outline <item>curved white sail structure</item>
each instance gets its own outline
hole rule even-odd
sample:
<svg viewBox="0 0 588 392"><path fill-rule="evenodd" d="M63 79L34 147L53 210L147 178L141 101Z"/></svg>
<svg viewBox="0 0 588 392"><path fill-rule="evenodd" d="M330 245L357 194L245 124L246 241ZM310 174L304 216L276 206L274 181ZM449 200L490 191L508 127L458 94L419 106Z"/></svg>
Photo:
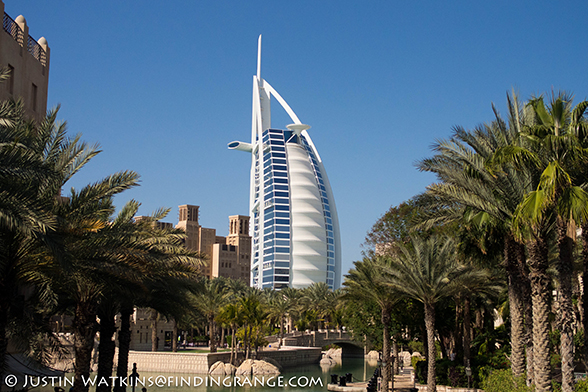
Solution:
<svg viewBox="0 0 588 392"><path fill-rule="evenodd" d="M311 127L302 123L286 102L268 82L261 78L261 35L258 42L258 57L257 74L253 79L252 127L251 143L236 141L229 143L228 148L252 153L250 193L250 211L253 242L251 273L251 285L255 287L280 289L285 287L304 288L314 283L325 282L333 289L340 287L341 259L339 224L332 191L321 159L307 131ZM285 130L271 128L271 96L277 100L293 121Z"/></svg>

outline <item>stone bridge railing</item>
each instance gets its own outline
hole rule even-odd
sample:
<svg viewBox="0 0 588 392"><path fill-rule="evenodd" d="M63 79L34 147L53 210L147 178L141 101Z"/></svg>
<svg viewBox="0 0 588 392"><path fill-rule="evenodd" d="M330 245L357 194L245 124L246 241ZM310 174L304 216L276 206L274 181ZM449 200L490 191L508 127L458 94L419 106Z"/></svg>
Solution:
<svg viewBox="0 0 588 392"><path fill-rule="evenodd" d="M340 330L320 330L318 331L296 332L285 334L282 345L287 346L312 347L323 347L331 344L342 343L351 344L359 347L362 346L353 340L350 333Z"/></svg>

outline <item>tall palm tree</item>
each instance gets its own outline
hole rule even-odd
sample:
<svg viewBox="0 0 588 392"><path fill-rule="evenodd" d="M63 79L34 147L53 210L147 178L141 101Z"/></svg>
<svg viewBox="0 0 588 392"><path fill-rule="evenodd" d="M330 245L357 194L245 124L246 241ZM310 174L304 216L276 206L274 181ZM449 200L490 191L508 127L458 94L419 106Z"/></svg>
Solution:
<svg viewBox="0 0 588 392"><path fill-rule="evenodd" d="M244 343L246 351L246 359L250 359L251 349L252 345L257 355L259 340L259 334L267 321L268 313L263 307L259 290L251 289L250 291L239 299L239 310L243 319L243 323L245 331L245 336ZM253 336L253 331L256 335L254 340Z"/></svg>
<svg viewBox="0 0 588 392"><path fill-rule="evenodd" d="M510 147L499 150L496 155L496 160L504 165L511 163L517 166L532 164L542 174L536 189L528 193L517 208L515 222L522 233L531 226L541 231L541 224L545 222L545 215L552 214L555 220L559 257L557 266L560 296L559 313L559 327L561 335L560 351L562 358L562 391L567 392L573 391L574 378L573 351L573 317L574 313L572 297L573 251L576 227L588 220L588 193L582 187L584 178L578 178L575 174L577 168L585 166L588 161L588 151L582 145L577 133L580 126L586 127L585 111L588 106L587 100L572 108L572 97L564 93L552 97L550 104L547 108L542 96L530 100L527 106L534 120L519 134L526 142L514 148ZM550 390L545 379L541 386L537 385L539 390Z"/></svg>
<svg viewBox="0 0 588 392"><path fill-rule="evenodd" d="M292 307L292 304L284 294L282 291L274 291L269 300L267 304L270 318L279 324L280 328L279 337L278 349L280 348L284 337L284 327L286 316L287 318Z"/></svg>
<svg viewBox="0 0 588 392"><path fill-rule="evenodd" d="M288 324L291 325L296 318L300 317L301 311L303 310L300 305L300 303L302 296L302 290L294 288L287 287L279 291L285 298L289 305L288 320Z"/></svg>
<svg viewBox="0 0 588 392"><path fill-rule="evenodd" d="M423 160L418 164L421 170L433 172L437 174L441 182L430 186L427 191L430 214L424 217L430 223L445 223L459 221L487 230L491 228L495 235L501 233L503 240L504 255L503 264L508 277L508 285L511 314L511 361L513 374L518 377L523 374L525 367L525 346L528 361L528 375L532 375L533 342L529 337L530 327L525 335L525 322L528 327L532 326L530 302L530 283L526 276L525 253L523 244L516 240L515 229L512 224L517 207L526 193L530 191L536 175L531 171L504 167L502 171L489 171L487 163L500 149L515 146L519 143L519 135L527 121L524 111L515 94L507 96L508 110L508 121L504 121L495 109L496 120L491 123L480 126L471 131L467 131L460 127L455 128L451 139L438 141L433 149L438 153L432 158Z"/></svg>
<svg viewBox="0 0 588 392"><path fill-rule="evenodd" d="M220 312L217 316L217 323L224 324L228 325L231 330L231 352L230 363L235 365L237 351L236 348L236 331L239 326L243 323L243 318L238 304L234 303L228 303L222 308Z"/></svg>
<svg viewBox="0 0 588 392"><path fill-rule="evenodd" d="M59 225L54 237L61 244L54 254L54 262L47 271L46 276L54 291L63 295L74 303L74 319L73 324L74 336L75 372L74 391L80 392L88 389L82 381L89 376L91 354L97 327L96 316L99 304L107 287L119 281L123 274L138 275L141 271L136 266L122 261L120 257L121 242L126 243L125 239L112 234L117 228L109 223L109 217L114 211L112 200L113 196L137 184L138 174L131 172L120 172L94 184L86 186L79 192L73 189L69 198L55 203L54 211L59 220Z"/></svg>
<svg viewBox="0 0 588 392"><path fill-rule="evenodd" d="M435 363L436 354L435 341L435 304L443 298L451 297L464 290L465 283L488 281L490 277L487 271L459 263L456 253L456 248L454 240L448 237L444 238L434 235L425 240L411 234L411 240L410 244L399 246L399 252L397 256L391 258L389 265L382 267L387 285L392 289L408 297L420 302L424 305L425 321L427 335L428 363L427 386L428 392L436 392Z"/></svg>
<svg viewBox="0 0 588 392"><path fill-rule="evenodd" d="M302 290L302 295L299 301L307 311L315 314L318 322L317 327L324 323L330 312L334 308L335 302L335 296L333 292L325 282L317 282L307 287Z"/></svg>
<svg viewBox="0 0 588 392"><path fill-rule="evenodd" d="M79 135L73 138L67 137L65 123L59 125L56 119L57 109L49 113L40 123L25 120L22 102L0 102L0 374L4 368L7 343L7 335L10 315L25 314L21 311L14 311L15 299L19 297L19 288L24 287L39 291L48 288L39 277L39 269L44 265L36 259L36 253L44 246L56 247L56 243L49 241L49 236L57 226L57 221L51 212L61 187L98 152L96 147L90 147L80 141ZM43 295L38 298L54 300L52 295ZM34 341L33 337L29 335L28 341Z"/></svg>
<svg viewBox="0 0 588 392"><path fill-rule="evenodd" d="M222 279L207 279L205 278L200 292L196 295L197 299L197 305L199 309L207 318L209 324L210 352L213 353L217 351L216 330L216 326L215 319L226 303L229 297L229 292L224 280Z"/></svg>
<svg viewBox="0 0 588 392"><path fill-rule="evenodd" d="M390 332L391 314L394 304L398 302L399 298L399 294L390 288L382 277L381 270L383 268L390 267L390 259L385 257L375 257L373 258L365 258L361 261L354 262L354 268L350 270L343 283L344 291L343 300L372 300L376 302L380 308L381 312L381 321L383 325L383 341L382 354L383 358L382 391L387 392L389 388L389 383L392 383L391 390L394 390L394 378L391 373L390 354L390 345L391 339Z"/></svg>
<svg viewBox="0 0 588 392"><path fill-rule="evenodd" d="M115 315L127 308L130 300L132 305L145 305L158 306L165 316L178 318L185 310L186 291L195 287L196 267L202 263L201 255L190 251L184 247L181 240L186 234L176 229L158 229L154 223L168 215L169 209L160 209L150 216L136 222L135 217L140 204L131 200L121 210L115 219L108 226L112 235L118 237L121 242L117 251L119 260L130 265L128 269L119 269L125 273L104 290L98 309L100 337L98 369L98 377L109 377L112 373L114 350ZM123 344L119 349L119 360L127 362L129 344ZM126 329L131 327L123 321L120 333L129 333ZM110 391L110 385L99 385L99 391ZM140 273L127 274L136 270ZM159 298L156 302L149 298ZM155 286L154 281L162 282Z"/></svg>

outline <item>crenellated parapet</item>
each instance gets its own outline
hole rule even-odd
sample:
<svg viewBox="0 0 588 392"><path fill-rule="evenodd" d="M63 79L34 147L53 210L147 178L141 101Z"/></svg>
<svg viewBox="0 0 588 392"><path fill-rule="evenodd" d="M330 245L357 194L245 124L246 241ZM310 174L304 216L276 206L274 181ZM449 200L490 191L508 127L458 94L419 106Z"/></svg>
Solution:
<svg viewBox="0 0 588 392"><path fill-rule="evenodd" d="M46 112L47 104L50 57L50 49L44 36L36 41L29 33L29 28L24 16L20 15L14 19L4 11L4 3L0 0L0 11L3 16L3 28L0 34L0 66L6 68L10 75L0 86L0 100L17 99L22 99L28 116L38 120L42 119Z"/></svg>

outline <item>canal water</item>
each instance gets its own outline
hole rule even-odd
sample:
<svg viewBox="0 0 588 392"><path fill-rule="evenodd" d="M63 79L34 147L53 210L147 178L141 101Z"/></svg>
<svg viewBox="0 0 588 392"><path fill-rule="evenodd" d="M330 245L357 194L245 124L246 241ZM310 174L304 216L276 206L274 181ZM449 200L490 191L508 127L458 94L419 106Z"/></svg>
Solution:
<svg viewBox="0 0 588 392"><path fill-rule="evenodd" d="M280 376L235 377L229 376L225 377L194 374L147 373L139 371L139 380L134 392L140 392L145 387L148 392L258 392L269 391L280 392L284 391L293 392L320 392L327 391L327 385L331 380L331 375L336 373L339 377L351 372L354 382L369 380L377 366L377 362L373 360L365 360L361 358L342 358L333 366L328 367L315 364L285 369ZM54 392L54 387L48 386L35 388L32 390L40 392ZM63 388L67 392L71 386L65 384ZM129 386L126 392L132 392L133 388ZM95 391L95 387L90 387L90 391ZM95 376L95 372L91 377Z"/></svg>

